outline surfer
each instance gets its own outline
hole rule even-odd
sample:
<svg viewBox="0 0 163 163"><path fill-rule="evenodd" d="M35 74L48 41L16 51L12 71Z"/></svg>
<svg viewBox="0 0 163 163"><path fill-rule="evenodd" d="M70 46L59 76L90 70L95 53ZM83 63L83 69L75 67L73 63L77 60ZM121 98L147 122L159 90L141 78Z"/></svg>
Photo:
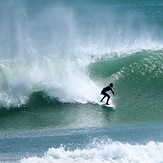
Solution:
<svg viewBox="0 0 163 163"><path fill-rule="evenodd" d="M108 97L106 104L107 105L109 105L109 102L108 104L110 97L110 95L105 92L110 91L111 91L114 96L114 91L112 90L113 84L113 83L109 83L111 84L106 87L102 89L101 94L101 95L105 95L104 96L101 100L101 103L105 97Z"/></svg>

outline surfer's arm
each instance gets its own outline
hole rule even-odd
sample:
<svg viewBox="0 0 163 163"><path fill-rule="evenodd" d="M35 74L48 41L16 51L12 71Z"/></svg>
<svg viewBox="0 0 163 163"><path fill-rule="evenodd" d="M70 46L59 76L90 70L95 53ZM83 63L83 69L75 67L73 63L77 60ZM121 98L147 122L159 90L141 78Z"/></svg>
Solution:
<svg viewBox="0 0 163 163"><path fill-rule="evenodd" d="M112 94L114 95L114 91L111 89Z"/></svg>

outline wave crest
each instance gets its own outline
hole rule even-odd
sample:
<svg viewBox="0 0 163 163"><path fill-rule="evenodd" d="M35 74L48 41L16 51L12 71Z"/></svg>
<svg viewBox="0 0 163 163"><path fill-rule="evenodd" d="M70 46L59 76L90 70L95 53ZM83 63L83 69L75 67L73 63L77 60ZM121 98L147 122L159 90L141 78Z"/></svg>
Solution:
<svg viewBox="0 0 163 163"><path fill-rule="evenodd" d="M77 162L81 163L86 162L84 163L98 162L100 163L105 162L107 163L112 162L116 163L120 162L124 163L129 162L134 162L143 163L145 159L145 161L150 163L155 162L162 162L163 160L162 152L163 150L163 143L148 142L147 144L143 145L136 144L134 145L126 143L126 144L118 142L114 142L110 141L111 142L100 144L96 144L96 146L92 148L81 149L77 149L73 151L67 150L64 149L64 147L56 148L51 148L46 152L45 152L44 156L40 157L34 156L36 157L32 157L26 158L21 160L21 163L36 162L34 163L40 162L38 163L43 162L45 163L50 161L53 162L68 162Z"/></svg>

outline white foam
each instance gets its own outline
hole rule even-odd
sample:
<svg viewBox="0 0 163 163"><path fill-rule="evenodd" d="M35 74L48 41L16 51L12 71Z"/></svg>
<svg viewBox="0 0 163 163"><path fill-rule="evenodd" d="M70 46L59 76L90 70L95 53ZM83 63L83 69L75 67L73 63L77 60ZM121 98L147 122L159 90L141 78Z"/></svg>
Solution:
<svg viewBox="0 0 163 163"><path fill-rule="evenodd" d="M144 145L140 145L138 144L134 145L126 143L114 142L111 142L113 141L101 144L92 144L94 147L82 149L76 149L72 151L68 150L66 150L62 147L58 148L50 148L47 152L46 151L42 157L36 157L38 156L33 157L25 158L21 160L21 163L29 163L33 162L38 163L48 163L52 162L59 163L71 163L75 162L80 163L93 163L91 162L98 163L149 163L156 163L163 162L163 154L162 156L163 150L163 143L149 142L148 143Z"/></svg>
<svg viewBox="0 0 163 163"><path fill-rule="evenodd" d="M0 87L1 90L0 95L0 105L6 107L15 106L19 106L27 101L31 93L39 91L44 91L50 96L57 99L62 102L69 102L73 103L77 102L81 103L94 102L98 101L100 97L99 96L100 89L96 83L91 80L87 73L86 68L86 62L79 60L67 58L55 57L38 57L34 59L29 58L26 60L11 60L13 61L8 60L7 63L3 59L0 63L1 74Z"/></svg>

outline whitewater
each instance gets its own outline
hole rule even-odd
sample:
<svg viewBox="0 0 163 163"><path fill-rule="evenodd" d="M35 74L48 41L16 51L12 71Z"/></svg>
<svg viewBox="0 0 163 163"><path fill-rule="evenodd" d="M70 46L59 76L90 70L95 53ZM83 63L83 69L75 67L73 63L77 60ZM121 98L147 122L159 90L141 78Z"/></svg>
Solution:
<svg viewBox="0 0 163 163"><path fill-rule="evenodd" d="M20 162L24 163L33 162L63 162L67 163L76 162L83 162L87 163L92 162L102 163L133 162L144 163L163 162L163 121L162 117L163 113L163 85L162 87L163 79L163 27L162 20L163 16L162 0L157 0L153 1L147 0L133 2L127 1L106 1L84 0L80 1L70 0L47 0L49 1L39 0L35 1L29 0L2 0L0 3L0 34L0 162ZM111 97L110 104L114 106L114 109L105 107L99 104L101 97L100 93L103 87L107 86L110 82L114 83L114 87L115 97L110 93Z"/></svg>
<svg viewBox="0 0 163 163"><path fill-rule="evenodd" d="M43 157L39 158L37 157L33 157L26 160L26 159L21 160L22 163L31 162L39 163L40 162L63 162L67 163L72 162L77 162L81 163L86 162L86 163L93 162L103 163L104 162L108 163L113 162L111 163L120 162L124 163L133 162L141 162L143 163L144 161L149 163L158 162L162 162L163 158L162 155L163 145L162 143L158 143L150 142L144 145L139 145L123 144L119 142L111 142L107 144L106 143L102 144L101 144L97 147L95 146L94 148L88 149L87 148L82 150L81 149L77 149L73 151L67 151L62 147L55 149L56 148L51 148L45 153Z"/></svg>

